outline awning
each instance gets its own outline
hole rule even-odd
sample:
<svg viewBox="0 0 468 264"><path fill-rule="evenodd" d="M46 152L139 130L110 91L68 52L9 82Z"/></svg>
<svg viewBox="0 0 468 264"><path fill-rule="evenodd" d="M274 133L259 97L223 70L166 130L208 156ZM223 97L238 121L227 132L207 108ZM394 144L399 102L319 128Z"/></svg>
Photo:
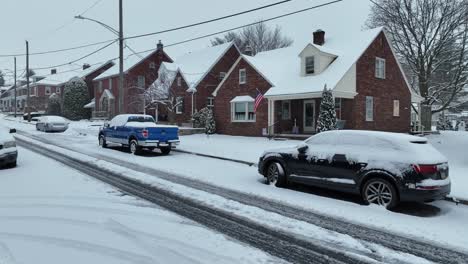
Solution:
<svg viewBox="0 0 468 264"><path fill-rule="evenodd" d="M231 103L242 102L252 102L256 101L252 97L247 95L248 96L238 96L233 99L230 101Z"/></svg>
<svg viewBox="0 0 468 264"><path fill-rule="evenodd" d="M84 108L95 108L95 99L92 99L92 101L84 106Z"/></svg>

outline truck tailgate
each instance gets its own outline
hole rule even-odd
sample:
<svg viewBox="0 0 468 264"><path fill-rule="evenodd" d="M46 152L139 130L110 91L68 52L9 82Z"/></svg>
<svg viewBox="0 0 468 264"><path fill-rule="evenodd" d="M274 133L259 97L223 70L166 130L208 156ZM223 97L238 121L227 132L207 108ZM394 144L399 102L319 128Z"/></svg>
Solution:
<svg viewBox="0 0 468 264"><path fill-rule="evenodd" d="M160 126L162 127L153 127L147 128L147 129L149 133L148 140L157 140L160 142L166 142L170 141L177 140L179 139L178 132L179 128L174 126L174 127L170 126L166 127L164 126Z"/></svg>

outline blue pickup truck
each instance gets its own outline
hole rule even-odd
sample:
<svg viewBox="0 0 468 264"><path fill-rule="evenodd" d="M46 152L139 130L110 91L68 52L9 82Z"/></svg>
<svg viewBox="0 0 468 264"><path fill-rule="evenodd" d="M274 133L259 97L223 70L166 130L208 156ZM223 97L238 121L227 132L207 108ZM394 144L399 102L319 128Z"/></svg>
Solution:
<svg viewBox="0 0 468 264"><path fill-rule="evenodd" d="M178 126L161 125L157 125L152 117L148 115L138 115L118 115L111 120L110 122L105 124L99 132L99 145L106 149L108 143L120 144L124 146L128 146L129 150L132 154L139 154L143 149L152 150L159 148L161 152L165 155L169 154L173 146L179 145Z"/></svg>

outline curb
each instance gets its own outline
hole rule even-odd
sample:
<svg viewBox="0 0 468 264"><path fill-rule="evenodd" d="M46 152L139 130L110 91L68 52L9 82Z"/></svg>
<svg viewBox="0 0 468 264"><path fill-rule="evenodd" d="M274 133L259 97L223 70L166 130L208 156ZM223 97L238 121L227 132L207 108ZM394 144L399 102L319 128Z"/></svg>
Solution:
<svg viewBox="0 0 468 264"><path fill-rule="evenodd" d="M253 166L257 166L257 164L252 162L248 162L246 161L228 158L211 155L194 152L178 149L173 149L173 151L181 153L189 154L199 156L211 158L221 160L234 162L246 165L251 167Z"/></svg>

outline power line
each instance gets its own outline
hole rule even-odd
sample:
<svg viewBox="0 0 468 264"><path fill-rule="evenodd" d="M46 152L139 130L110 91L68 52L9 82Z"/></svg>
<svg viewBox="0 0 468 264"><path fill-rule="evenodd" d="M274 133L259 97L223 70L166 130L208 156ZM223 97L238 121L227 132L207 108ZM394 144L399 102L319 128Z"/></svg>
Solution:
<svg viewBox="0 0 468 264"><path fill-rule="evenodd" d="M228 29L215 32L177 42L166 45L166 47L170 47L179 45L201 39L221 34L251 26L264 22L267 22L275 20L300 13L301 13L333 4L344 1L345 0L335 0L310 7L291 12L285 14L272 17L260 21L242 25L242 26L235 27ZM118 40L112 40L114 41L97 50L80 58L67 63L62 64L48 67L35 68L36 70L47 69L55 68L71 64L88 57L102 50L115 43ZM128 58L132 56L152 51L155 49L149 49L143 51L135 52L126 57ZM106 61L112 61L118 59L118 57L110 59Z"/></svg>
<svg viewBox="0 0 468 264"><path fill-rule="evenodd" d="M115 39L111 39L113 40L109 40L92 43L79 46L72 47L68 48L54 50L39 52L34 52L29 54L30 56L35 55L42 55L47 54L56 53L73 50L89 47L98 45L111 42L115 42ZM26 54L22 54L16 54L0 55L0 57L15 57L26 56Z"/></svg>
<svg viewBox="0 0 468 264"><path fill-rule="evenodd" d="M76 62L93 55L110 46L116 42L118 41L116 40L114 40L114 41L94 51L83 56L79 58L66 63L61 64L47 67L34 68L35 70L39 70L50 69L59 67L64 66L75 63Z"/></svg>
<svg viewBox="0 0 468 264"><path fill-rule="evenodd" d="M131 39L144 37L154 35L170 32L188 28L201 25L210 23L221 20L253 12L264 9L282 4L293 1L291 0L282 0L284 1L277 2L272 4L266 5L252 9L221 17L208 20L195 23L187 25L155 32L137 35L123 38L126 39Z"/></svg>

